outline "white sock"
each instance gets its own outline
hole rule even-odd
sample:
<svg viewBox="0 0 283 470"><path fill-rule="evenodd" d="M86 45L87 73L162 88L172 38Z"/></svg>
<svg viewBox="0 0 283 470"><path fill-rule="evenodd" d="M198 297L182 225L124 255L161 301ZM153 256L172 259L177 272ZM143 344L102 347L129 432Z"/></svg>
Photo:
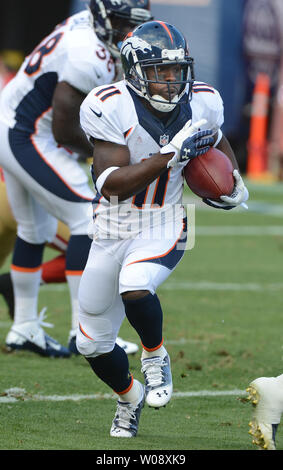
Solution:
<svg viewBox="0 0 283 470"><path fill-rule="evenodd" d="M142 384L135 379L133 380L133 384L130 390L127 392L121 395L119 395L119 401L126 402L134 403L138 403L141 399L143 391Z"/></svg>
<svg viewBox="0 0 283 470"><path fill-rule="evenodd" d="M20 271L11 269L11 276L13 284L15 303L14 320L14 324L37 320L38 314L38 295L40 283L41 275L41 269L31 272Z"/></svg>
<svg viewBox="0 0 283 470"><path fill-rule="evenodd" d="M78 312L79 308L78 299L78 292L81 276L82 275L68 275L66 276L69 288L71 304L71 328L72 330L76 330L78 326Z"/></svg>
<svg viewBox="0 0 283 470"><path fill-rule="evenodd" d="M153 357L159 356L163 358L166 356L167 352L164 346L162 345L161 347L153 351L148 351L144 349L142 351L141 360Z"/></svg>

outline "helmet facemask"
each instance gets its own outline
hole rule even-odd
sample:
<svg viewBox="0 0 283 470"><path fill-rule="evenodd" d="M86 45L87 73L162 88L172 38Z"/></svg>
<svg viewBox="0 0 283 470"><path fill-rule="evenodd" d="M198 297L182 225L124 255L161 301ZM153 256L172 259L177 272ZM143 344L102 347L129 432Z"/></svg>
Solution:
<svg viewBox="0 0 283 470"><path fill-rule="evenodd" d="M135 64L131 69L129 75L125 77L130 87L140 96L149 101L152 107L161 112L170 112L179 104L187 103L191 96L192 84L194 80L193 59L185 54L183 49L175 50L162 50L163 60L150 59L138 60L136 51L132 51ZM162 73L164 67L179 68L179 74L174 81L165 80ZM150 91L150 84L164 85L167 89L168 100L159 94L152 94ZM149 78L148 77L150 67L153 77ZM176 88L179 91L176 93Z"/></svg>
<svg viewBox="0 0 283 470"><path fill-rule="evenodd" d="M155 109L162 112L170 112L179 104L187 103L191 96L192 86L194 78L193 58L189 56L186 39L180 31L171 24L160 21L150 21L135 28L125 39L121 48L121 61L124 71L124 77L128 84L137 95L147 100L151 105Z"/></svg>

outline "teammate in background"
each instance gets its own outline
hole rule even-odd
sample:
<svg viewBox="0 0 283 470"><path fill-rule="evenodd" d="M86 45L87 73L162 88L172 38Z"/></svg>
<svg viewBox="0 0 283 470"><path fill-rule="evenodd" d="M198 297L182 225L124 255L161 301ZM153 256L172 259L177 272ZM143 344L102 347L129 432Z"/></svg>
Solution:
<svg viewBox="0 0 283 470"><path fill-rule="evenodd" d="M59 221L55 237L49 246L61 253L57 256L49 261L44 262L41 266L41 284L58 283L63 283L67 282L65 274L66 264L66 251L70 234L68 227ZM4 176L0 167L0 269L3 265L6 258L12 251L17 232L17 225L12 213L7 197ZM14 299L13 286L10 272L0 274L0 294L3 296L8 308L9 314L12 320L14 317ZM127 354L132 354L136 353L138 349L138 345L118 337L117 342L123 348ZM69 349L71 353L78 354L74 339L69 342Z"/></svg>
<svg viewBox="0 0 283 470"><path fill-rule="evenodd" d="M254 438L253 443L257 445L259 448L267 450L276 450L276 446L275 439L278 426L280 422L283 409L283 374L276 377L260 377L251 382L247 390L249 394L248 398L255 407L253 418L249 424L250 428L249 432Z"/></svg>
<svg viewBox="0 0 283 470"><path fill-rule="evenodd" d="M223 122L223 104L218 92L206 84L194 81L193 60L189 55L185 38L173 25L159 21L152 21L136 27L127 37L121 47L121 59L126 79L108 86L101 86L92 90L81 106L81 124L90 141L94 143L93 164L94 182L98 193L94 206L94 237L79 289L79 330L77 336L77 347L98 377L119 395L117 409L110 432L110 436L129 438L136 436L141 411L145 400L149 406L157 408L164 406L169 402L172 392L172 381L169 356L163 344L163 311L155 291L173 271L183 256L186 233L186 221L182 204L183 180L182 171L188 160L206 152L214 144L230 157L236 169L237 165L232 149L220 129ZM123 302L128 320L140 337L142 345L141 365L146 388L130 374L127 356L115 342L123 316L120 306ZM216 207L230 210L248 199L248 193L238 171L234 169L235 185L232 196L221 196L222 200Z"/></svg>
<svg viewBox="0 0 283 470"><path fill-rule="evenodd" d="M17 224L12 212L7 196L6 186L4 178L4 173L0 166L0 269L3 266L6 259L12 252L17 235ZM68 227L59 221L55 237L49 245L62 254L49 261L42 264L41 275L41 283L66 282L65 271L65 254L70 234ZM10 272L0 274L0 294L2 294L8 307L10 317L14 319L14 300L13 287Z"/></svg>
<svg viewBox="0 0 283 470"><path fill-rule="evenodd" d="M9 201L18 226L17 237L13 254L11 273L15 298L14 323L6 339L6 346L11 349L29 349L44 355L68 357L71 352L46 335L40 324L37 312L38 294L41 276L41 264L45 244L53 240L57 226L57 219L65 223L69 228L71 234L66 253L66 272L72 307L72 326L69 337L69 343L76 335L78 308L77 294L82 271L88 255L90 241L87 231L91 215L89 211L94 194L88 185L88 178L77 161L78 155L87 159L92 153L93 147L86 138L79 124L79 107L85 96L94 86L111 83L115 75L115 58L119 55L118 46L124 37L134 26L152 18L148 8L148 0L91 0L89 9L74 15L55 28L25 60L15 78L11 80L1 93L0 108L0 134L1 138L0 163L4 170Z"/></svg>

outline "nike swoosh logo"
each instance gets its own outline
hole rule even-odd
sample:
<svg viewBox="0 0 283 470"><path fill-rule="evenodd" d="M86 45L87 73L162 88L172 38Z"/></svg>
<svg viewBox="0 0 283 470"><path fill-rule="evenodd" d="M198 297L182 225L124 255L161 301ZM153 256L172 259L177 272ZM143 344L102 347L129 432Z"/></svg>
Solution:
<svg viewBox="0 0 283 470"><path fill-rule="evenodd" d="M93 113L98 117L101 117L102 116L102 112L99 113L95 111L91 108L90 108Z"/></svg>

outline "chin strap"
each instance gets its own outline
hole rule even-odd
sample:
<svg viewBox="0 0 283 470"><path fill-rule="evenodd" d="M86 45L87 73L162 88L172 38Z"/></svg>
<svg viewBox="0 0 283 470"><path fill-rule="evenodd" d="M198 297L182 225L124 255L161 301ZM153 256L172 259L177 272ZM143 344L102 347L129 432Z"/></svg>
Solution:
<svg viewBox="0 0 283 470"><path fill-rule="evenodd" d="M170 103L161 96L159 95L153 95L149 100L150 103L152 107L161 112L171 112L176 106L179 100L178 96L175 96L171 102L172 103Z"/></svg>

